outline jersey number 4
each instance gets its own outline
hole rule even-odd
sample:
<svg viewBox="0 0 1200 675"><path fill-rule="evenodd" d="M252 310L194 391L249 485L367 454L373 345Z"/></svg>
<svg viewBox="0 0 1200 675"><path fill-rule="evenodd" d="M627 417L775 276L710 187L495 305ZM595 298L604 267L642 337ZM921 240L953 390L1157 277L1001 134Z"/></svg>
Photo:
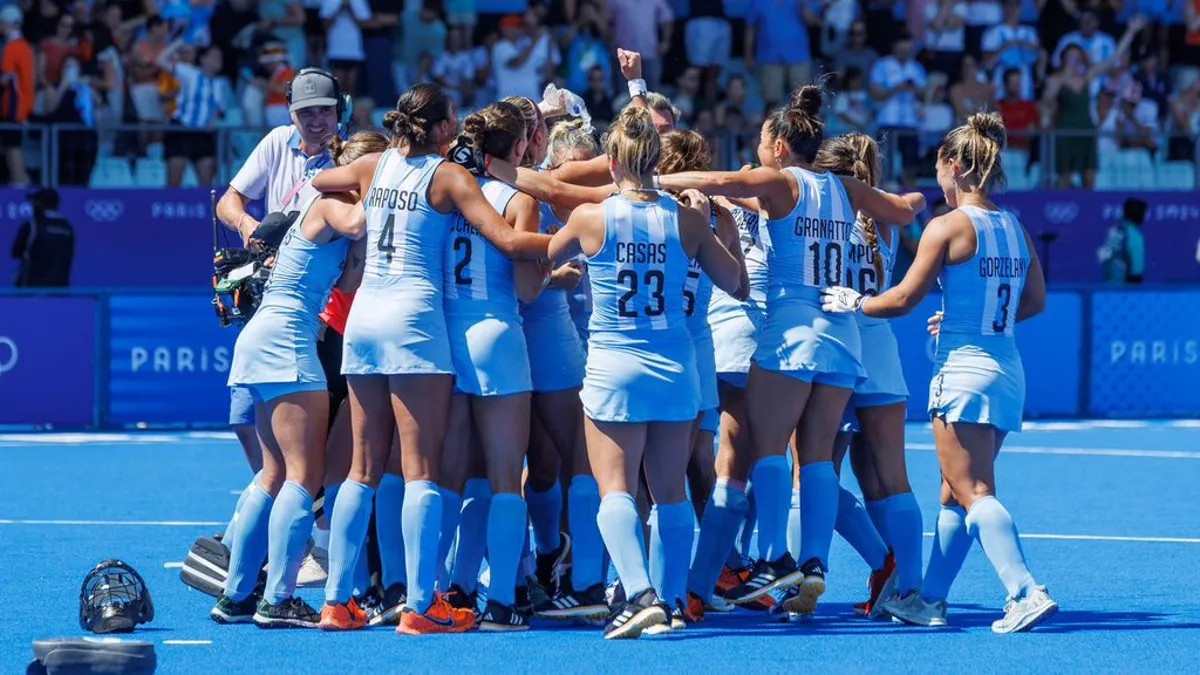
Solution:
<svg viewBox="0 0 1200 675"><path fill-rule="evenodd" d="M659 270L649 270L644 273L643 282L646 286L651 287L650 298L654 301L654 305L647 304L643 309L642 315L649 317L662 315L665 310L664 286L665 284L663 272ZM630 309L628 305L629 301L634 299L639 289L639 278L636 272L628 269L618 271L617 283L628 287L626 291L618 300L618 315L625 318L635 318L639 317L638 309Z"/></svg>

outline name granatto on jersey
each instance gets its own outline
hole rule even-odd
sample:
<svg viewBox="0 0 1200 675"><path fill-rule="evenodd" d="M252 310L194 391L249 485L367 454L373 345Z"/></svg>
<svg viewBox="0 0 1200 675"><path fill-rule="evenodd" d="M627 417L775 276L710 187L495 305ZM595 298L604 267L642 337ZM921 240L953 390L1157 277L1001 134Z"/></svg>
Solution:
<svg viewBox="0 0 1200 675"><path fill-rule="evenodd" d="M1000 257L981 257L978 262L979 268L979 277L984 278L1024 278L1030 261L1024 258Z"/></svg>
<svg viewBox="0 0 1200 675"><path fill-rule="evenodd" d="M794 229L794 234L799 237L814 239L820 239L844 241L849 239L854 223L840 220L805 217L796 217Z"/></svg>

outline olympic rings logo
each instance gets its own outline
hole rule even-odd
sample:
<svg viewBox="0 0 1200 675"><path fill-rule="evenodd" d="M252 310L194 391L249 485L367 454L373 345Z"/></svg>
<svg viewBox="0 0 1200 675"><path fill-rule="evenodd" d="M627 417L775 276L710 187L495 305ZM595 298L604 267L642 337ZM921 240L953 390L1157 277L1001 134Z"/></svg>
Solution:
<svg viewBox="0 0 1200 675"><path fill-rule="evenodd" d="M88 200L85 204L85 213L94 220L102 222L111 222L116 220L123 214L124 206L122 202L118 200Z"/></svg>
<svg viewBox="0 0 1200 675"><path fill-rule="evenodd" d="M0 336L0 373L8 372L14 370L18 362L19 354L16 343L10 338L6 336ZM7 358L3 357L5 347L7 348L8 354Z"/></svg>
<svg viewBox="0 0 1200 675"><path fill-rule="evenodd" d="M1050 202L1045 205L1044 210L1044 215L1048 221L1058 224L1062 224L1076 220L1079 213L1079 205L1074 202Z"/></svg>

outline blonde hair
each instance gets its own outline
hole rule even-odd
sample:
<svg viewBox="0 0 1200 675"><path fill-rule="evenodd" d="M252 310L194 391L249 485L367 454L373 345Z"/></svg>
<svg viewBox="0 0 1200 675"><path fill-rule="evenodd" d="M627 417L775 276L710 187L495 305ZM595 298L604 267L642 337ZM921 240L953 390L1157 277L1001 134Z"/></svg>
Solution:
<svg viewBox="0 0 1200 675"><path fill-rule="evenodd" d="M707 142L703 135L693 130L675 130L663 135L661 141L661 155L658 164L658 172L663 175L688 171L710 171L711 157Z"/></svg>
<svg viewBox="0 0 1200 675"><path fill-rule="evenodd" d="M640 107L626 106L614 121L604 139L604 148L609 157L630 176L644 179L650 176L658 164L661 150L661 141L648 110Z"/></svg>
<svg viewBox="0 0 1200 675"><path fill-rule="evenodd" d="M572 119L557 123L550 132L548 150L548 155L555 164L563 162L573 153L583 153L593 157L600 151L594 135L581 119Z"/></svg>
<svg viewBox="0 0 1200 675"><path fill-rule="evenodd" d="M471 146L489 155L505 159L510 155L517 144L526 137L526 127L524 118L519 108L512 104L501 101L492 104L466 117L463 123L463 134L467 139Z"/></svg>
<svg viewBox="0 0 1200 675"><path fill-rule="evenodd" d="M391 144L391 139L382 132L374 130L366 130L357 132L344 141L340 136L335 136L330 146L330 153L336 165L341 166L349 164L361 157L368 154L384 152Z"/></svg>
<svg viewBox="0 0 1200 675"><path fill-rule="evenodd" d="M873 187L877 186L881 172L881 162L877 142L869 136L859 133L852 133L829 139L823 143L813 163L813 170L852 176ZM882 282L884 271L884 266L879 244L878 228L871 217L860 214L865 240L874 253L874 265L877 277Z"/></svg>
<svg viewBox="0 0 1200 675"><path fill-rule="evenodd" d="M1002 152L1006 144L1006 130L1002 119L998 113L977 113L969 117L966 123L952 130L947 136L938 153L938 161L957 161L964 169L963 177L971 177L969 184L979 191L989 194L1006 188L1006 178L1002 164Z"/></svg>

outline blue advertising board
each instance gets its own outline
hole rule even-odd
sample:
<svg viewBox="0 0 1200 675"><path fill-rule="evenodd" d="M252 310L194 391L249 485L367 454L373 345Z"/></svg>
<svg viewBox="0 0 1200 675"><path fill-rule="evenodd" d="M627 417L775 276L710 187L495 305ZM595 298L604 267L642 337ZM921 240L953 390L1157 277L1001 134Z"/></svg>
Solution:
<svg viewBox="0 0 1200 675"><path fill-rule="evenodd" d="M229 397L225 385L237 332L219 326L212 308L210 295L131 295L112 297L109 303L109 399L108 422L116 424L223 424L228 421Z"/></svg>
<svg viewBox="0 0 1200 675"><path fill-rule="evenodd" d="M1089 412L1095 416L1200 416L1200 293L1193 291L1105 291L1092 295Z"/></svg>
<svg viewBox="0 0 1200 675"><path fill-rule="evenodd" d="M1016 331L1026 377L1026 413L1027 417L1073 416L1079 413L1081 392L1081 367L1083 347L1083 304L1081 296L1075 293L1049 293L1045 313L1020 324ZM941 307L941 296L936 294L927 297L912 314L891 321L900 347L902 365L910 393L908 414L910 419L927 419L928 393L936 347L935 340L926 333L927 319Z"/></svg>
<svg viewBox="0 0 1200 675"><path fill-rule="evenodd" d="M0 297L0 425L89 425L95 422L96 319L97 301L89 297Z"/></svg>

